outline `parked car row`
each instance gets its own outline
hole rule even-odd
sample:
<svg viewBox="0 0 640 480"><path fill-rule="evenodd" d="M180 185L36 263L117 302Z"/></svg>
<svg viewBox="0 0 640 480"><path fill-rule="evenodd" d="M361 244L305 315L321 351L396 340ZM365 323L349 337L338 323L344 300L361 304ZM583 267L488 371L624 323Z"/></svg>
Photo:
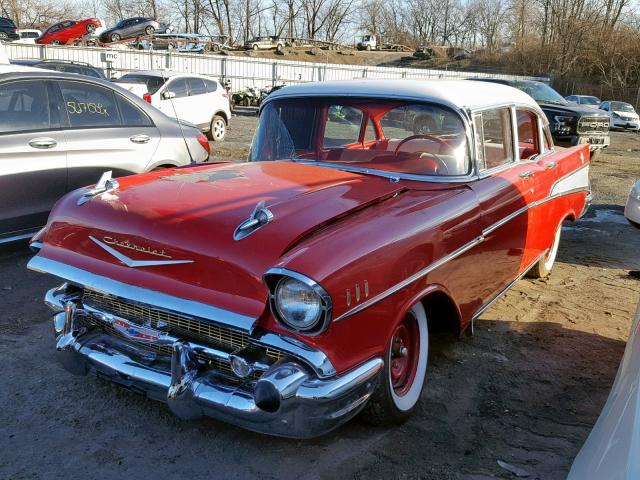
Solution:
<svg viewBox="0 0 640 480"><path fill-rule="evenodd" d="M582 95L568 95L565 100L581 105L584 105L607 113L610 119L610 128L623 130L640 131L640 118L632 105L625 102L608 100L602 101L598 98L594 96Z"/></svg>

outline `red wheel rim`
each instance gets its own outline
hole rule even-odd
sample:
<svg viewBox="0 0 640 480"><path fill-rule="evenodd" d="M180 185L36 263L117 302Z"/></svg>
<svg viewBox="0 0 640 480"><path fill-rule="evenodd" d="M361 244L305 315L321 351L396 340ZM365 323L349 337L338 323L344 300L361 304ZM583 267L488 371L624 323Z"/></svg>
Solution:
<svg viewBox="0 0 640 480"><path fill-rule="evenodd" d="M397 396L403 396L408 392L412 385L414 380L417 368L420 349L419 330L417 320L413 314L408 314L396 328L392 336L389 353L390 367L389 372L391 385L394 391Z"/></svg>

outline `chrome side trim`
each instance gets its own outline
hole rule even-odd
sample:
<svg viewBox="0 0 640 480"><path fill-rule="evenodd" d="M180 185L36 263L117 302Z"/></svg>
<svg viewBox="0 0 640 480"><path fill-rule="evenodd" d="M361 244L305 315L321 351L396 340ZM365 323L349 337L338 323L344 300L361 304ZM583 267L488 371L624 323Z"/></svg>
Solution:
<svg viewBox="0 0 640 480"><path fill-rule="evenodd" d="M515 218L531 209L560 197L581 192L586 192L590 193L590 189L582 187L562 192L558 194L546 197L521 208L504 218L484 229L481 235L453 252L438 260L399 283L391 287L380 294L373 297L336 318L334 322L339 321L355 314L381 301L448 262L452 260L485 240L486 237Z"/></svg>
<svg viewBox="0 0 640 480"><path fill-rule="evenodd" d="M256 319L248 316L202 303L177 297L167 294L127 284L68 265L36 254L29 262L27 266L31 270L54 275L74 284L96 290L103 293L113 295L160 308L190 315L228 326L249 334L253 329Z"/></svg>
<svg viewBox="0 0 640 480"><path fill-rule="evenodd" d="M443 257L394 286L377 295L372 297L368 300L341 315L334 320L336 322L349 317L385 299L398 291L430 273L444 264L456 258L480 243L484 240L484 236L482 235L462 246L453 252Z"/></svg>
<svg viewBox="0 0 640 480"><path fill-rule="evenodd" d="M17 234L12 236L0 238L0 244L12 242L31 238L38 231L36 230L33 231L28 233Z"/></svg>

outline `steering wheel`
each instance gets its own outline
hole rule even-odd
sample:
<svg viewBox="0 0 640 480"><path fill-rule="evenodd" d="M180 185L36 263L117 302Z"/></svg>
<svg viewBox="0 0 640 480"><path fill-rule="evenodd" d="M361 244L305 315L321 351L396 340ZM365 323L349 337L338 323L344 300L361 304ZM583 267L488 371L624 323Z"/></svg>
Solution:
<svg viewBox="0 0 640 480"><path fill-rule="evenodd" d="M393 154L397 154L402 145L403 145L409 141L421 138L429 139L445 147L449 148L449 145L444 141L438 137L431 134L423 133L425 134L418 134L407 137L399 142Z"/></svg>
<svg viewBox="0 0 640 480"><path fill-rule="evenodd" d="M448 144L443 140L433 135L429 134L416 134L408 137L399 142L394 152L394 155L397 155L402 145L409 141L416 139L423 138L431 140L447 148L450 148ZM428 152L423 152L420 154L420 158L425 158L425 154L435 159L438 164L438 171L442 166L442 169L449 175L448 166L437 154Z"/></svg>

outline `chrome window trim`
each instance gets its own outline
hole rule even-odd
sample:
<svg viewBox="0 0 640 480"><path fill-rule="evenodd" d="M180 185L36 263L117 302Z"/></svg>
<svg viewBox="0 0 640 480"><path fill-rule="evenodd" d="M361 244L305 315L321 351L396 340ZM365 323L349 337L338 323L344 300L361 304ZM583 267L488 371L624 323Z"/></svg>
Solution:
<svg viewBox="0 0 640 480"><path fill-rule="evenodd" d="M332 313L333 303L331 297L323 287L316 281L305 275L295 271L279 267L272 267L263 276L264 282L269 290L269 303L271 312L280 325L287 329L296 333L311 336L316 336L324 332L328 327L332 320ZM287 323L283 319L275 302L275 294L277 286L284 277L289 277L299 281L312 288L316 294L320 297L322 306L321 317L310 329L297 329ZM276 279L275 283L272 279Z"/></svg>
<svg viewBox="0 0 640 480"><path fill-rule="evenodd" d="M473 130L470 124L471 118L468 110L448 102L436 98L405 95L368 95L360 96L349 94L324 94L303 94L279 95L273 98L268 97L260 106L258 114L261 115L263 107L273 101L284 100L293 100L301 98L343 98L369 100L400 100L443 107L458 116L465 131L466 147L469 163L469 171L466 175L448 176L420 175L351 166L335 162L327 162L299 159L284 160L303 164L320 166L348 172L374 175L388 178L392 181L407 180L411 181L451 183L471 181L477 179L478 172L475 159L475 144L473 140Z"/></svg>

